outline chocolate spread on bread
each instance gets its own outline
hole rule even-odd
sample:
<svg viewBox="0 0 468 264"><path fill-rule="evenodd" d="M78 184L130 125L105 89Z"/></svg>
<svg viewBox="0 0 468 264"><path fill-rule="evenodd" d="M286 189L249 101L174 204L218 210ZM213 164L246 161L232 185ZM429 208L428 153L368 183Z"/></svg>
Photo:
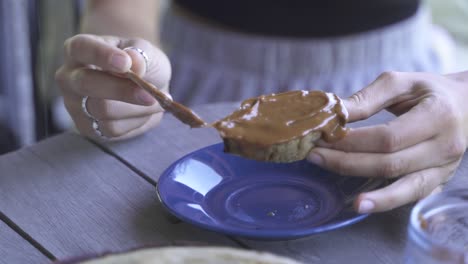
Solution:
<svg viewBox="0 0 468 264"><path fill-rule="evenodd" d="M288 162L304 158L313 146L312 142L302 142L303 137L310 141L314 141L321 137L328 142L333 142L345 136L346 132L345 125L347 121L347 112L341 101L335 94L318 91L290 91L282 93L262 96L245 100L239 109L230 115L216 122L212 126L218 130L225 143L225 151L260 160L283 162ZM299 149L302 154L291 157L275 157L277 151L296 153ZM270 149L274 146L282 146L277 149ZM305 150L302 148L310 148Z"/></svg>

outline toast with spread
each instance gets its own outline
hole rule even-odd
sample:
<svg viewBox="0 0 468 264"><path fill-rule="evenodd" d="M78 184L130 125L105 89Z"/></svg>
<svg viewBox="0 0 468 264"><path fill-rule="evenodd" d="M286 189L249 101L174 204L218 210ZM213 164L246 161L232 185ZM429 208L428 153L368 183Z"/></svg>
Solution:
<svg viewBox="0 0 468 264"><path fill-rule="evenodd" d="M218 131L223 139L226 152L261 161L280 162L291 162L304 159L314 146L316 141L322 138L327 142L333 142L345 136L346 132L347 112L341 100L335 94L318 91L300 91L300 90L262 96L245 100L241 105L239 109L228 116L212 124Z"/></svg>

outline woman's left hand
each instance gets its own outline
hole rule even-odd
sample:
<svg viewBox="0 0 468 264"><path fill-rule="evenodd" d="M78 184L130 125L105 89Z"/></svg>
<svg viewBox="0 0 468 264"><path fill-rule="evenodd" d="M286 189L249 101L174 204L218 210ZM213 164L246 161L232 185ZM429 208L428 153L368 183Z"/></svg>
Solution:
<svg viewBox="0 0 468 264"><path fill-rule="evenodd" d="M345 138L333 144L322 144L312 150L308 157L309 161L340 174L354 176L396 178L394 182L384 188L360 194L355 203L356 210L361 213L386 211L423 198L430 194L439 190L450 179L457 167L467 147L468 125L468 73L462 73L444 76L425 73L400 73L391 72L383 74L370 85L344 101L349 114L350 122L366 119L385 108L398 117L386 124L350 129Z"/></svg>

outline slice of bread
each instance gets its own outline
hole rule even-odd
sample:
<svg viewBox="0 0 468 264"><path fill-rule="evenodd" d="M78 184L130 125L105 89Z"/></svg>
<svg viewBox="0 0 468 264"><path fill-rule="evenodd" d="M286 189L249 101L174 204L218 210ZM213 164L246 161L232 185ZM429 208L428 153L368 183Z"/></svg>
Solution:
<svg viewBox="0 0 468 264"><path fill-rule="evenodd" d="M230 115L212 124L218 131L223 139L225 152L238 155L250 159L272 162L292 162L304 159L320 138L328 142L335 141L345 136L346 132L347 112L341 100L336 95L319 91L290 91L284 93L265 95L255 98L251 98L244 101L239 108Z"/></svg>
<svg viewBox="0 0 468 264"><path fill-rule="evenodd" d="M315 146L315 142L321 138L321 132L313 131L304 136L294 139L287 142L275 144L267 146L257 145L252 145L248 147L244 145L249 143L247 143L234 139L227 138L223 139L225 152L238 155L250 159L261 161L284 163L292 162L305 159L310 150ZM249 150L253 147L256 150Z"/></svg>

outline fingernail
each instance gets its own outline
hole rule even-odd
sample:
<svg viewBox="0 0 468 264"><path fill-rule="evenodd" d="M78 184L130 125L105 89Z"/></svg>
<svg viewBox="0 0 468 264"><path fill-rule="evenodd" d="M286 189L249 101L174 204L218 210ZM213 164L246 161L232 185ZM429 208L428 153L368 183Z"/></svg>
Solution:
<svg viewBox="0 0 468 264"><path fill-rule="evenodd" d="M319 166L323 164L323 160L322 156L319 155L319 154L312 152L310 152L307 158L309 162L313 163L314 164L319 165Z"/></svg>
<svg viewBox="0 0 468 264"><path fill-rule="evenodd" d="M141 89L139 89L136 93L136 99L142 104L147 105L151 105L155 103L155 99L148 93L145 91Z"/></svg>
<svg viewBox="0 0 468 264"><path fill-rule="evenodd" d="M129 60L127 56L119 54L113 54L111 58L111 64L114 69L119 72L123 72L129 69Z"/></svg>
<svg viewBox="0 0 468 264"><path fill-rule="evenodd" d="M361 202L359 204L358 212L364 214L364 213L368 213L372 212L375 207L375 203L373 201L369 200L365 199L367 200L361 200Z"/></svg>

